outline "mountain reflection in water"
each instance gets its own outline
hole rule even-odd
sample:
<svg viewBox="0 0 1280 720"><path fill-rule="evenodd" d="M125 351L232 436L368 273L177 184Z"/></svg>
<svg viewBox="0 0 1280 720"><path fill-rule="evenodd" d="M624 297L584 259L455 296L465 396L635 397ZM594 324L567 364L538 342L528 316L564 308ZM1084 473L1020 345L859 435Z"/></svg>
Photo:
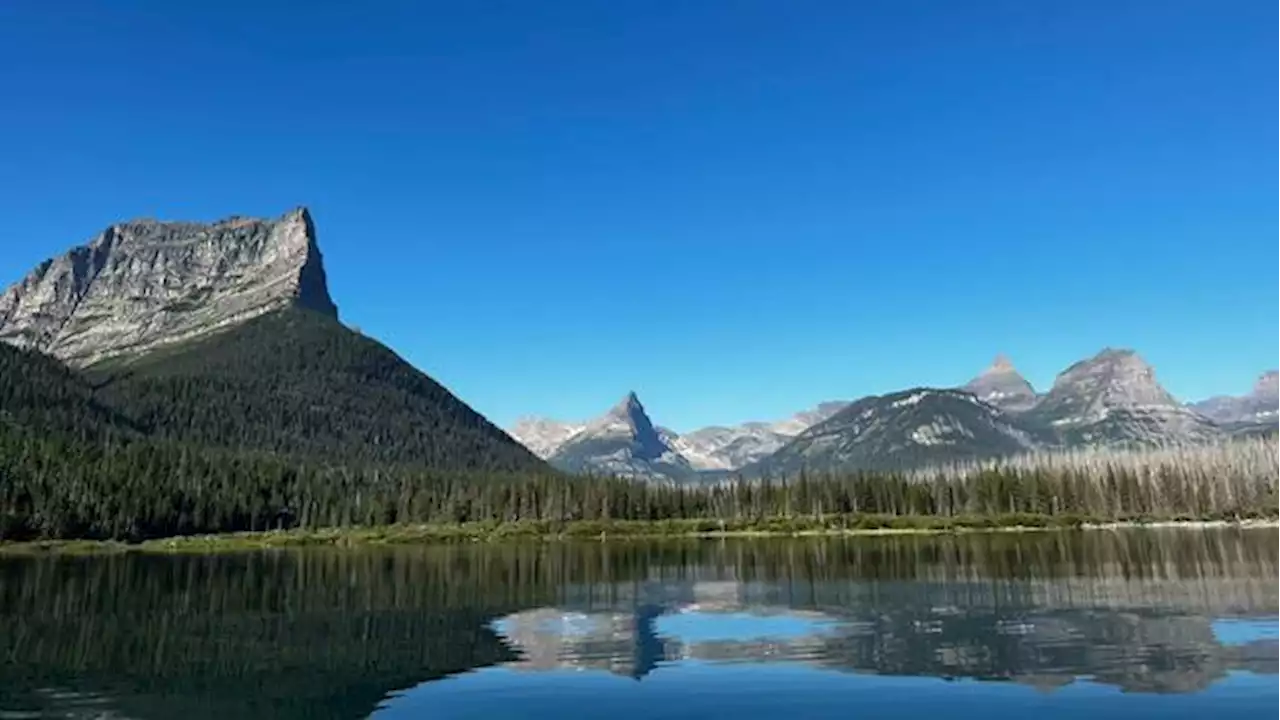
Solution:
<svg viewBox="0 0 1280 720"><path fill-rule="evenodd" d="M1050 691L1082 681L1137 693L1191 693L1238 674L1276 675L1277 531L1216 529L917 537L596 544L472 545L190 556L10 557L0 561L0 717L243 718L357 718L405 707L415 697L483 674L491 698L515 678L557 677L565 671L635 679L644 688L656 677L687 678L701 667L758 667L780 677L784 669L823 671L847 678L882 676L1006 681Z"/></svg>

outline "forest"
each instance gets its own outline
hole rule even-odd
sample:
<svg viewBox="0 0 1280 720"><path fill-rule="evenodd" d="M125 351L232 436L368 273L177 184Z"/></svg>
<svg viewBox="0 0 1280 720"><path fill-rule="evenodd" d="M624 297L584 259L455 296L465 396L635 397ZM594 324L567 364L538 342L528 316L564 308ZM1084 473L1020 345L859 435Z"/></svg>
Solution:
<svg viewBox="0 0 1280 720"><path fill-rule="evenodd" d="M202 344L144 358L142 362L77 372L46 356L0 344L0 541L79 538L135 541L173 536L275 529L361 528L408 525L532 528L535 534L602 533L623 523L651 523L658 531L769 530L780 532L874 526L1029 524L1067 525L1084 521L1274 517L1277 512L1277 442L1274 436L1186 448L1080 451L899 472L797 473L783 477L680 486L557 473L388 349L324 318L293 311L263 318Z"/></svg>
<svg viewBox="0 0 1280 720"><path fill-rule="evenodd" d="M737 529L804 529L778 519L815 519L824 527L857 521L864 516L970 518L1025 516L1071 520L1196 519L1275 516L1277 503L1276 441L1250 440L1170 454L1121 452L1076 465L998 465L963 474L947 473L806 475L756 481L739 480L694 486L548 474L463 473L408 466L332 464L261 453L234 452L174 442L108 440L87 442L9 431L0 435L0 539L77 538L140 540L165 536L274 529L434 524L541 522L559 525L585 522L702 520L709 531L730 520Z"/></svg>

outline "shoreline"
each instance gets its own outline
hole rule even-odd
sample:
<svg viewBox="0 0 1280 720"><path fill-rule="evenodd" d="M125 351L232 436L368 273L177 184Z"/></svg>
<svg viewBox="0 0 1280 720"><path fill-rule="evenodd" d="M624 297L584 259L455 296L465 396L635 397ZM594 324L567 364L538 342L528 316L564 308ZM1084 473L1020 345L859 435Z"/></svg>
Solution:
<svg viewBox="0 0 1280 720"><path fill-rule="evenodd" d="M999 524L996 519L912 518L873 518L881 526L867 526L866 519L852 527L836 526L777 528L705 528L716 521L618 521L601 528L599 523L485 523L274 530L179 536L131 542L117 540L67 539L0 542L0 555L76 555L141 553L158 554L234 552L325 547L355 549L367 547L430 545L462 543L499 543L519 540L545 542L606 542L684 540L884 537L889 536L926 536L1076 531L1110 531L1136 529L1280 529L1280 517L1229 520L1076 520L1036 517L1033 522Z"/></svg>

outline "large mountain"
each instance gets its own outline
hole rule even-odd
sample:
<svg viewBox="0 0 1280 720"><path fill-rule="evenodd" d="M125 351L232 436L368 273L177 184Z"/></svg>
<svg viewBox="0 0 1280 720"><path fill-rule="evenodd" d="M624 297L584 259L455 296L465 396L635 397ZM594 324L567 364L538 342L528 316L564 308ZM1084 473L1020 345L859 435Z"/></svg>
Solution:
<svg viewBox="0 0 1280 720"><path fill-rule="evenodd" d="M329 297L313 225L305 208L272 220L234 218L210 224L140 221L113 226L88 245L45 263L0 296L0 339L6 343L4 365L22 365L18 386L4 391L0 416L36 429L69 430L79 435L108 421L155 441L268 453L348 464L387 463L466 471L545 471L546 465L440 385L379 343L341 325Z"/></svg>
<svg viewBox="0 0 1280 720"><path fill-rule="evenodd" d="M654 426L636 395L633 391L605 414L588 422L555 450L549 459L552 465L571 472L655 480L690 480L696 478L696 471L685 457L673 449L670 434Z"/></svg>
<svg viewBox="0 0 1280 720"><path fill-rule="evenodd" d="M746 469L745 474L756 476L791 476L803 470L822 471L858 469L890 470L1016 454L1039 446L1035 434L995 407L978 399L969 392L951 389L917 388L880 396L867 397L853 402L826 420L809 428L774 454Z"/></svg>
<svg viewBox="0 0 1280 720"><path fill-rule="evenodd" d="M45 352L74 366L85 366L111 356L144 353L157 347L196 338L285 306L302 306L334 318L337 310L329 295L313 222L306 208L298 208L274 220L233 217L210 224L137 220L112 225L85 244L41 264L0 296L0 341Z"/></svg>
<svg viewBox="0 0 1280 720"><path fill-rule="evenodd" d="M1239 424L1276 423L1280 403L1280 390L1277 370L1272 370L1260 375L1249 395L1239 396L1217 396L1192 404L1192 409L1221 424Z"/></svg>
<svg viewBox="0 0 1280 720"><path fill-rule="evenodd" d="M1006 356L998 354L991 366L961 388L971 393L981 400L1004 410L1015 412L1027 411L1036 404L1038 397L1030 383L1021 376Z"/></svg>
<svg viewBox="0 0 1280 720"><path fill-rule="evenodd" d="M1222 436L1222 430L1205 417L1183 405L1160 385L1151 366L1132 350L1107 348L1091 358L1075 363L1058 375L1051 389L1025 416L1026 421L1052 430L1061 445L1161 445L1202 442Z"/></svg>

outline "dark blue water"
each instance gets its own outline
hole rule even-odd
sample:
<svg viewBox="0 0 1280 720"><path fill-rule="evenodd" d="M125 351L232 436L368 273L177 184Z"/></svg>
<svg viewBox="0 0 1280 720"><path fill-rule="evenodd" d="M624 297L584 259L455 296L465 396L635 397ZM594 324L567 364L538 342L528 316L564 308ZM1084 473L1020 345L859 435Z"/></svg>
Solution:
<svg viewBox="0 0 1280 720"><path fill-rule="evenodd" d="M1265 530L1163 530L913 538L449 547L310 551L239 555L0 559L0 718L612 718L824 718L877 717L1088 718L1271 717L1277 708L1277 531Z"/></svg>

